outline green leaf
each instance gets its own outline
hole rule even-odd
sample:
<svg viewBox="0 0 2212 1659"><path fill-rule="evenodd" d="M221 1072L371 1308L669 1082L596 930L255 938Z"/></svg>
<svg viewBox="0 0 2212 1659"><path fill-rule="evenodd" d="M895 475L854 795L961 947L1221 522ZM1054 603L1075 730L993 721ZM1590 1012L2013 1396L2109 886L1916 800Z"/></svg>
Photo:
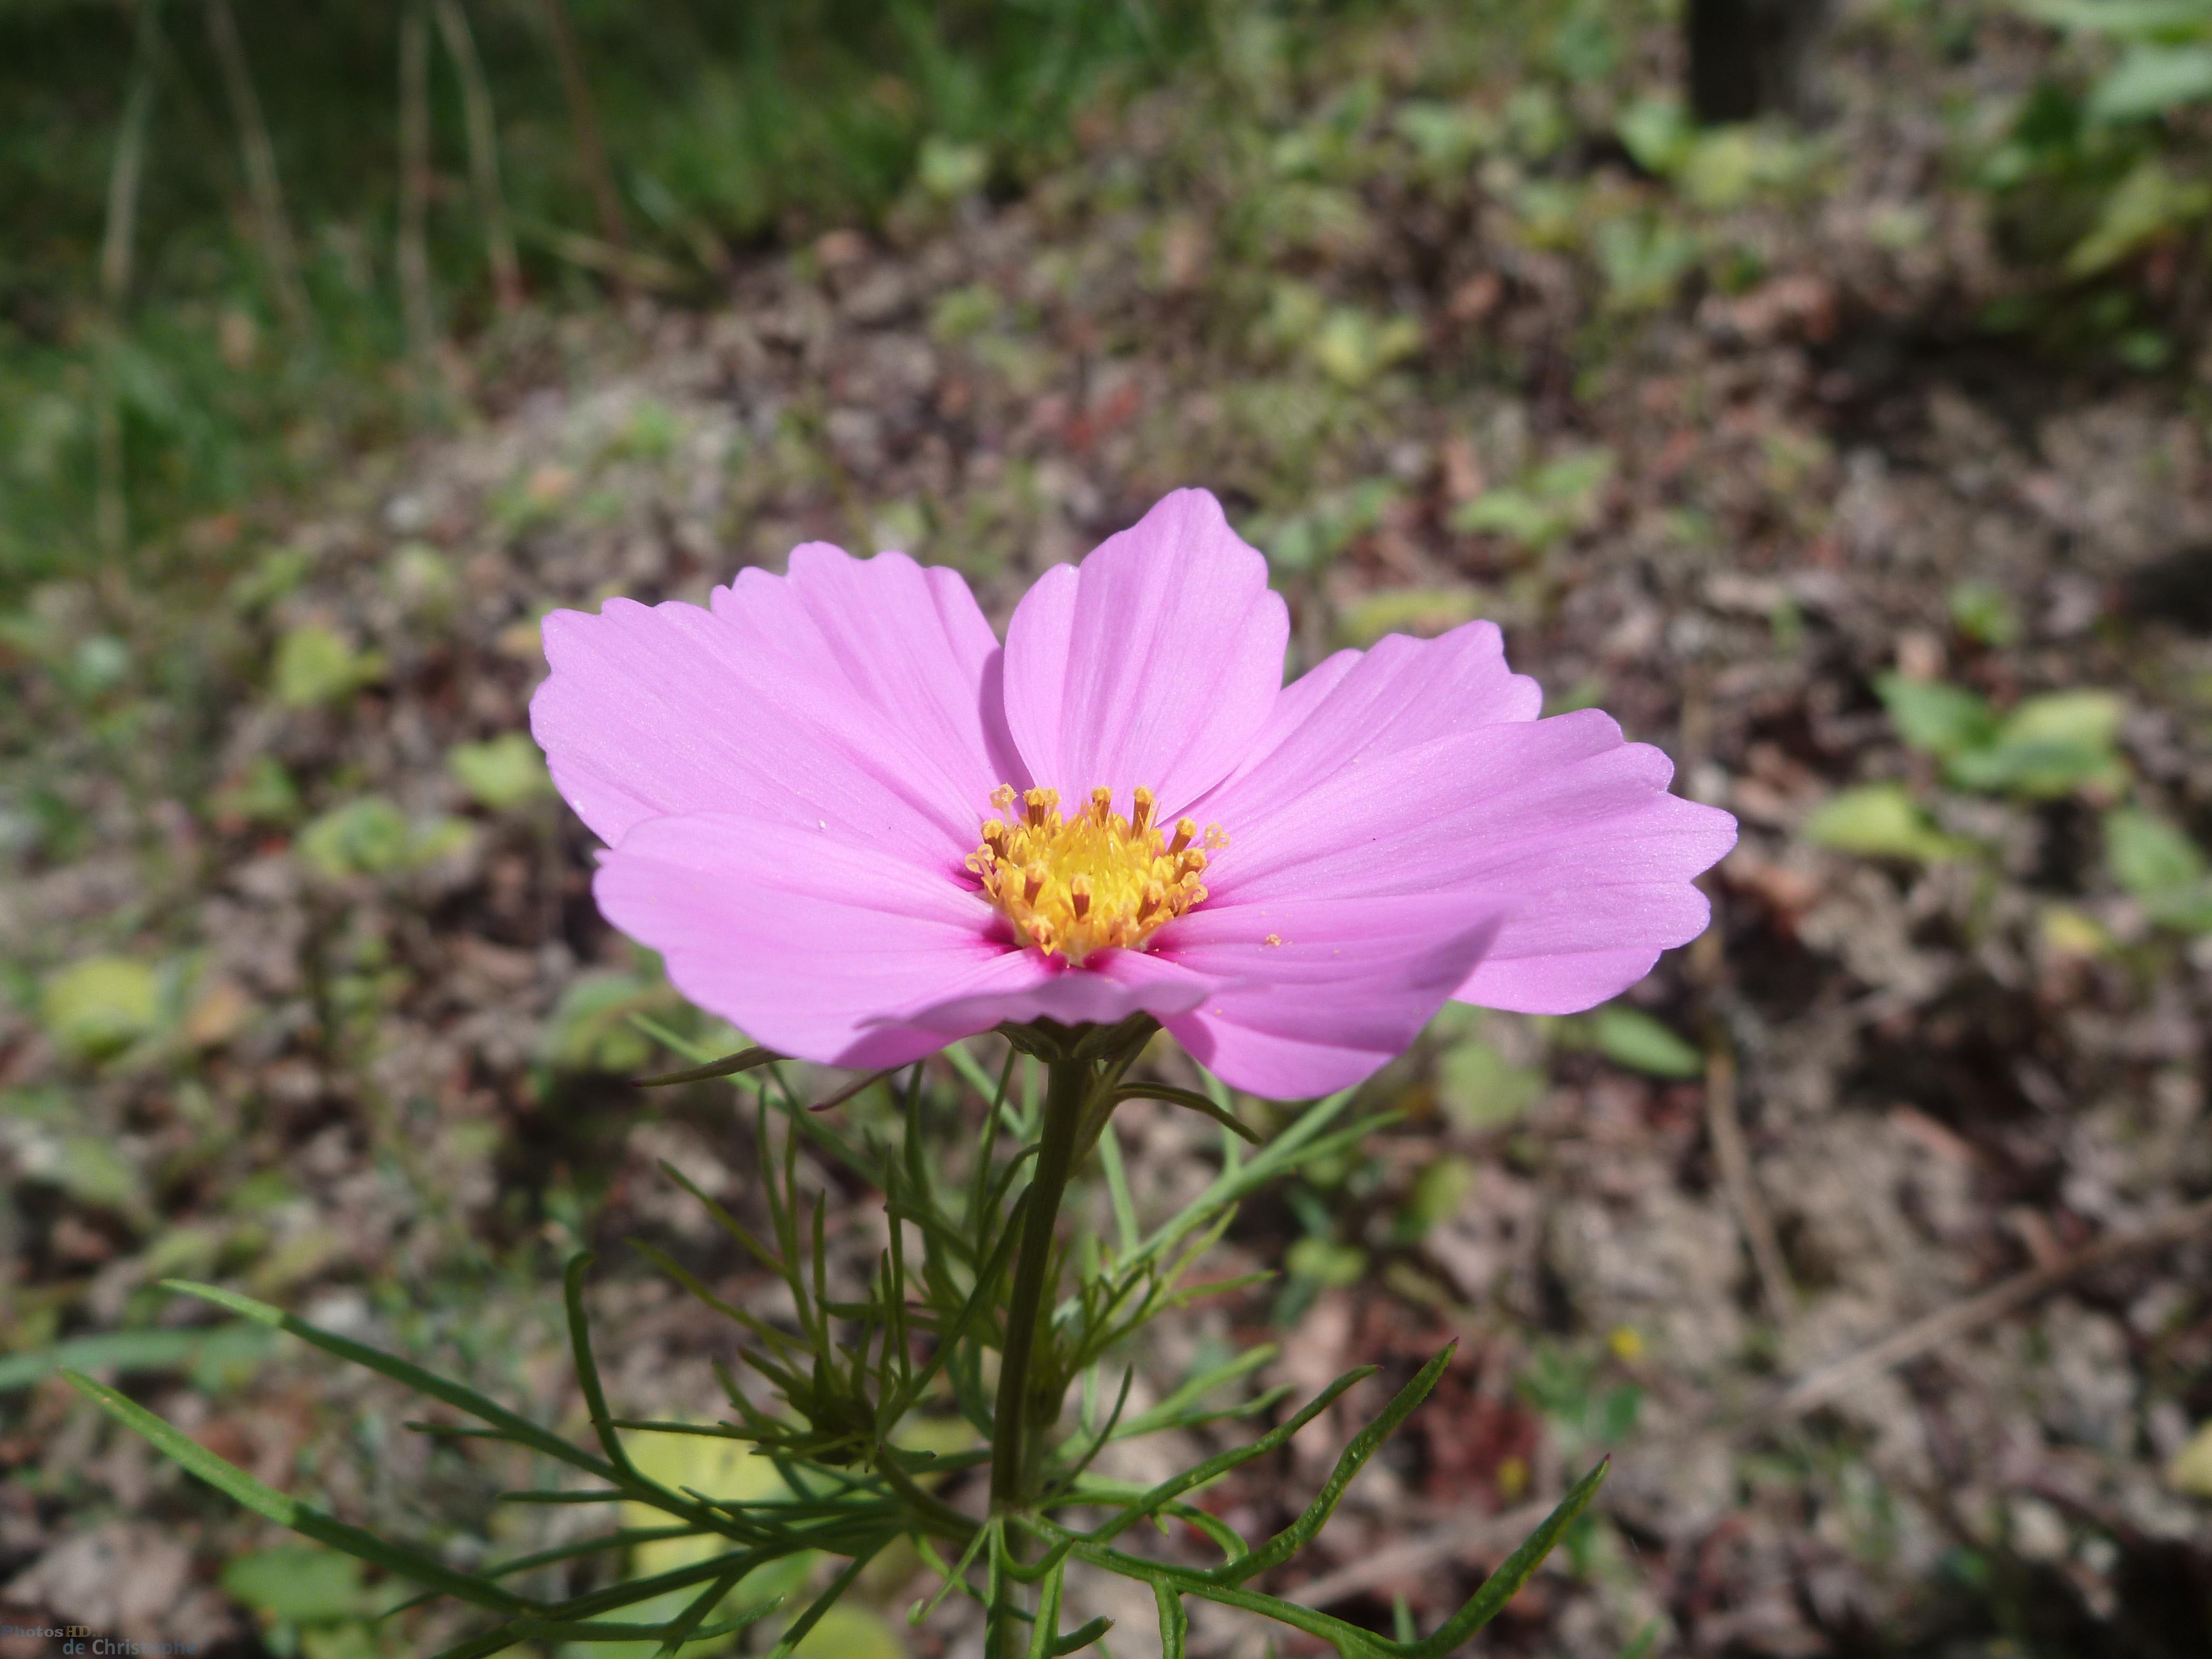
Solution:
<svg viewBox="0 0 2212 1659"><path fill-rule="evenodd" d="M635 1027L634 1017L643 1011L665 1008L676 1002L673 992L657 978L629 970L603 969L580 975L568 985L547 1021L539 1047L540 1058L557 1072L627 1075L650 1063L654 1053L652 1040Z"/></svg>
<svg viewBox="0 0 2212 1659"><path fill-rule="evenodd" d="M269 1617L306 1626L356 1618L371 1610L371 1601L363 1580L362 1562L356 1558L310 1544L285 1544L242 1555L228 1563L219 1577L222 1589L237 1601Z"/></svg>
<svg viewBox="0 0 2212 1659"><path fill-rule="evenodd" d="M916 176L925 191L944 201L953 201L973 194L982 187L988 177L990 161L989 151L980 145L958 143L939 135L933 135L923 140L917 160Z"/></svg>
<svg viewBox="0 0 2212 1659"><path fill-rule="evenodd" d="M261 1326L235 1322L210 1327L118 1330L73 1338L46 1348L0 1358L0 1393L27 1387L61 1370L131 1372L191 1372L198 1381L214 1383L266 1355L271 1340Z"/></svg>
<svg viewBox="0 0 2212 1659"><path fill-rule="evenodd" d="M1400 1217L1401 1235L1415 1241L1457 1216L1473 1190L1477 1175L1474 1166L1466 1159L1447 1156L1425 1164L1418 1173Z"/></svg>
<svg viewBox="0 0 2212 1659"><path fill-rule="evenodd" d="M1403 633L1420 637L1432 637L1459 626L1481 614L1484 597L1473 587L1449 588L1390 588L1370 595L1346 607L1338 618L1338 633L1346 643L1362 648L1370 647L1387 634Z"/></svg>
<svg viewBox="0 0 2212 1659"><path fill-rule="evenodd" d="M163 1020L160 976L153 966L128 957L97 956L82 959L50 976L40 989L40 1019L58 1048L82 1060L106 1058L156 1032Z"/></svg>
<svg viewBox="0 0 2212 1659"><path fill-rule="evenodd" d="M2107 864L2113 878L2131 895L2142 898L2203 880L2208 873L2205 856L2191 840L2171 823L2136 808L2122 807L2107 813L2103 819Z"/></svg>
<svg viewBox="0 0 2212 1659"><path fill-rule="evenodd" d="M1615 121L1615 133L1635 161L1648 172L1662 177L1671 175L1683 162L1695 137L1695 130L1678 98L1645 97L1630 104Z"/></svg>
<svg viewBox="0 0 2212 1659"><path fill-rule="evenodd" d="M1487 1133L1516 1121L1541 1097L1547 1080L1541 1068L1511 1064L1493 1044L1471 1036L1455 1043L1443 1052L1437 1062L1435 1086L1438 1103L1458 1127L1473 1133Z"/></svg>
<svg viewBox="0 0 2212 1659"><path fill-rule="evenodd" d="M447 752L447 768L477 803L494 811L505 811L552 794L553 786L544 757L532 739L521 732L507 732L484 742L457 744Z"/></svg>
<svg viewBox="0 0 2212 1659"><path fill-rule="evenodd" d="M776 1061L784 1057L766 1047L754 1046L687 1070L635 1079L632 1085L642 1088L672 1086L738 1074Z"/></svg>
<svg viewBox="0 0 2212 1659"><path fill-rule="evenodd" d="M1846 790L1831 798L1806 819L1803 832L1814 844L1861 856L1933 861L1964 856L1972 850L1972 844L1944 834L1902 785L1881 782Z"/></svg>
<svg viewBox="0 0 2212 1659"><path fill-rule="evenodd" d="M1252 1145L1261 1145L1260 1134L1205 1095L1171 1085L1142 1083L1122 1085L1115 1091L1115 1099L1150 1098L1180 1106L1200 1113Z"/></svg>
<svg viewBox="0 0 2212 1659"><path fill-rule="evenodd" d="M1159 1623L1163 1659L1185 1659L1189 1620L1181 1595L1166 1582L1154 1581L1153 1586Z"/></svg>
<svg viewBox="0 0 2212 1659"><path fill-rule="evenodd" d="M2142 902L2153 921L2188 932L2212 932L2212 871L2203 851L2178 827L2138 808L2122 807L2107 813L2103 821L2107 868L2117 884Z"/></svg>
<svg viewBox="0 0 2212 1659"><path fill-rule="evenodd" d="M2096 227L2068 254L2065 273L2075 278L2095 275L2124 261L2148 244L2193 222L2212 207L2212 185L2176 178L2154 155L2137 165L2106 196Z"/></svg>
<svg viewBox="0 0 2212 1659"><path fill-rule="evenodd" d="M1437 1659L1458 1648L1496 1616L1532 1576L1566 1531L1594 1500L1608 1472L1609 1457L1601 1462L1573 1486L1536 1530L1482 1584L1470 1601L1426 1640L1396 1650L1413 1659Z"/></svg>
<svg viewBox="0 0 2212 1659"><path fill-rule="evenodd" d="M1285 1255L1285 1270L1293 1279L1308 1280L1325 1287L1343 1288L1358 1283L1367 1271L1369 1258L1366 1250L1326 1237L1311 1236L1293 1242Z"/></svg>
<svg viewBox="0 0 2212 1659"><path fill-rule="evenodd" d="M1410 316L1381 319L1353 306L1331 307L1306 344L1314 361L1329 377L1347 388L1361 388L1418 349L1421 338L1421 325Z"/></svg>
<svg viewBox="0 0 2212 1659"><path fill-rule="evenodd" d="M1688 1079L1702 1075L1705 1066L1704 1054L1656 1019L1630 1006L1613 1002L1599 1008L1590 1016L1593 1043L1603 1056L1626 1067L1664 1079Z"/></svg>
<svg viewBox="0 0 2212 1659"><path fill-rule="evenodd" d="M1241 1583L1280 1565L1318 1535L1354 1477L1385 1441L1427 1395L1450 1362L1458 1344L1447 1344L1392 1400L1382 1413L1351 1438L1323 1486L1300 1516L1267 1542L1246 1556L1199 1575L1210 1583Z"/></svg>
<svg viewBox="0 0 2212 1659"><path fill-rule="evenodd" d="M2021 620L2008 593L1992 584L1971 580L1955 584L1947 594L1947 605L1954 625L1967 637L1984 646L2001 649L2016 644L2023 635Z"/></svg>
<svg viewBox="0 0 2212 1659"><path fill-rule="evenodd" d="M1947 760L1946 776L1964 787L2014 793L2035 799L2056 799L2092 784L2117 789L2126 779L2114 745L2126 705L2116 693L2086 689L2049 693L2026 698L2008 714L1990 744L1957 754Z"/></svg>
<svg viewBox="0 0 2212 1659"><path fill-rule="evenodd" d="M846 1600L827 1608L811 1630L791 1648L793 1659L906 1659L908 1650L895 1627L878 1613L855 1601Z"/></svg>
<svg viewBox="0 0 2212 1659"><path fill-rule="evenodd" d="M2212 97L2212 46L2144 46L2130 49L2091 90L2084 108L2091 119L2115 122L2154 118Z"/></svg>
<svg viewBox="0 0 2212 1659"><path fill-rule="evenodd" d="M386 677L386 664L381 654L359 652L352 642L328 625L310 622L289 629L278 643L274 670L274 691L279 702L289 708L305 708L341 701Z"/></svg>
<svg viewBox="0 0 2212 1659"><path fill-rule="evenodd" d="M2212 0L2013 0L2016 9L2031 18L2065 30L2140 38L2197 33L2212 25Z"/></svg>
<svg viewBox="0 0 2212 1659"><path fill-rule="evenodd" d="M300 855L314 872L334 882L355 876L389 876L422 869L465 848L476 832L466 821L447 817L411 822L396 804L383 797L372 795L349 801L319 816L302 830L295 843Z"/></svg>
<svg viewBox="0 0 2212 1659"><path fill-rule="evenodd" d="M1944 758L1986 744L1996 738L1999 723L1985 699L1971 690L1944 683L1923 681L1890 672L1875 678L1875 688L1904 741L1914 749Z"/></svg>

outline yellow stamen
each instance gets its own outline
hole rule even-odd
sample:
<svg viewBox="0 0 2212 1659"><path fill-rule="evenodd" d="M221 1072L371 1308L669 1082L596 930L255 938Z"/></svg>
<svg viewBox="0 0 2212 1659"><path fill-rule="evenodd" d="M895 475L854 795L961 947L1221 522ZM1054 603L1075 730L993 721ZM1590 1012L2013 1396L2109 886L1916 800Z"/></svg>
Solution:
<svg viewBox="0 0 2212 1659"><path fill-rule="evenodd" d="M1133 802L1130 822L1133 836L1142 837L1150 828L1157 799L1150 789L1139 785L1133 792Z"/></svg>
<svg viewBox="0 0 2212 1659"><path fill-rule="evenodd" d="M1019 939L1047 954L1061 954L1073 965L1103 948L1142 948L1152 933L1204 901L1208 891L1197 878L1229 840L1217 823L1201 832L1193 818L1180 819L1171 843L1155 823L1157 799L1151 789L1137 788L1127 818L1114 812L1111 790L1094 787L1073 820L1062 818L1058 792L1037 787L1020 793L1003 784L989 798L1003 816L982 822L980 844L966 861L989 901L1011 921Z"/></svg>

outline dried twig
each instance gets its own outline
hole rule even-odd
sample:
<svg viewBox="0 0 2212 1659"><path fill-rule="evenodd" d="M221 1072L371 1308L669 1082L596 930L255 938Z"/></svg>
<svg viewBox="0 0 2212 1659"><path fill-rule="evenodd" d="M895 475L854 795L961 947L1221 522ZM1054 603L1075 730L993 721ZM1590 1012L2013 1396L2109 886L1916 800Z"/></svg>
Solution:
<svg viewBox="0 0 2212 1659"><path fill-rule="evenodd" d="M136 221L160 47L159 22L160 0L139 0L131 79L109 179L100 268L102 296L112 315L118 317L127 302L134 269Z"/></svg>
<svg viewBox="0 0 2212 1659"><path fill-rule="evenodd" d="M121 415L114 356L118 347L133 277L136 224L160 48L158 0L139 0L131 78L109 178L100 267L101 292L106 312L101 376L95 420L95 537L102 550L112 555L121 551L128 538Z"/></svg>
<svg viewBox="0 0 2212 1659"><path fill-rule="evenodd" d="M2000 1319L2078 1275L2136 1254L2177 1243L2212 1224L2212 1200L2204 1200L2140 1231L2109 1237L2051 1266L2030 1269L1911 1323L1884 1339L1802 1377L1775 1401L1769 1415L1778 1419L1795 1418L1829 1402L1874 1376L1910 1361L1965 1334Z"/></svg>
<svg viewBox="0 0 2212 1659"><path fill-rule="evenodd" d="M428 33L424 0L409 0L401 14L399 34L399 205L396 258L409 349L419 365L428 365L435 343L435 319L428 248L428 216L432 182L428 87Z"/></svg>
<svg viewBox="0 0 2212 1659"><path fill-rule="evenodd" d="M1752 1257L1769 1315L1778 1323L1786 1323L1794 1311L1794 1291L1770 1216L1757 1188L1737 1107L1735 1055L1717 1043L1708 1053L1705 1097L1707 1127L1715 1160Z"/></svg>
<svg viewBox="0 0 2212 1659"><path fill-rule="evenodd" d="M283 202L273 146L254 88L229 0L204 0L209 35L222 75L239 135L256 224L276 301L289 325L301 337L313 332L313 316Z"/></svg>
<svg viewBox="0 0 2212 1659"><path fill-rule="evenodd" d="M496 124L488 82L460 0L435 0L437 23L459 78L468 147L472 195L484 229L488 259L495 301L501 311L514 311L523 303L523 289L514 241L507 219L500 174Z"/></svg>
<svg viewBox="0 0 2212 1659"><path fill-rule="evenodd" d="M594 200L601 240L611 248L628 252L629 240L627 224L586 70L582 54L563 0L539 0L541 12L558 63L583 170ZM620 280L627 274L618 264L609 268Z"/></svg>
<svg viewBox="0 0 2212 1659"><path fill-rule="evenodd" d="M515 222L520 235L566 262L611 277L620 285L649 291L685 293L698 291L700 277L647 251L618 247L591 236L525 217Z"/></svg>

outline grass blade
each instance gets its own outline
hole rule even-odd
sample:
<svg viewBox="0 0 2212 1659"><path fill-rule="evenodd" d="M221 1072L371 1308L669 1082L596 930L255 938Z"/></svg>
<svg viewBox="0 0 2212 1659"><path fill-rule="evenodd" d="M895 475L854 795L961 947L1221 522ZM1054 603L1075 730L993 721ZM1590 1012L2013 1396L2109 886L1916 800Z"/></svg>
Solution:
<svg viewBox="0 0 2212 1659"><path fill-rule="evenodd" d="M278 1492L195 1442L164 1419L120 1393L76 1371L63 1371L66 1382L188 1471L248 1509L312 1540L378 1566L408 1581L495 1611L507 1613L535 1611L538 1605L483 1578L453 1569L434 1557L385 1540Z"/></svg>

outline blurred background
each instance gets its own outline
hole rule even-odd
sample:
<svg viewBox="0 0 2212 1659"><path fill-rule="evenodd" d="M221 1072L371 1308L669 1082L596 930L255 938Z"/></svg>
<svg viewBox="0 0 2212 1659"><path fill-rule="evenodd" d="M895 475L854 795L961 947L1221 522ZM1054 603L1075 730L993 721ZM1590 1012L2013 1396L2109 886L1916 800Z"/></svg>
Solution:
<svg viewBox="0 0 2212 1659"><path fill-rule="evenodd" d="M688 598L815 537L952 564L1000 621L1021 587L1185 483L1214 489L1292 605L1295 659L1491 617L1555 711L1600 703L1676 759L1678 789L1737 813L1743 842L1710 880L1717 926L1616 1005L1565 1021L1451 1011L1358 1104L1395 1116L1359 1157L1308 1170L1231 1233L1223 1271L1282 1265L1280 1279L1197 1307L1135 1361L1152 1397L1240 1346L1279 1344L1254 1388L1380 1362L1389 1382L1456 1336L1456 1364L1285 1592L1382 1628L1455 1605L1572 1472L1614 1452L1602 1503L1484 1642L1498 1655L2174 1656L2212 1653L2212 1134L2203 1087L2212 981L2211 0L795 0L748 7L695 0L0 0L0 1620L284 1659L427 1653L459 1630L435 1613L373 1624L397 1589L245 1514L108 1425L52 1373L92 1369L280 1488L477 1561L590 1520L494 1504L480 1464L406 1431L403 1396L156 1290L166 1275L218 1280L463 1376L552 1422L580 1423L550 1287L568 1250L604 1246L593 1300L621 1410L711 1415L728 1338L621 1244L652 1241L738 1300L760 1289L656 1171L665 1158L742 1210L755 1150L726 1086L641 1096L622 1080L667 1060L628 1017L728 1042L594 913L590 848L522 731L550 607ZM969 1652L967 1627L908 1631L908 1580L886 1570L816 1659ZM1178 1191L1214 1141L1139 1102L1119 1119L1139 1198ZM1213 1497L1248 1531L1293 1511L1334 1449L1250 1466ZM1194 1649L1259 1659L1253 1626L1200 1617ZM1150 1651L1145 1607L1106 1646Z"/></svg>

